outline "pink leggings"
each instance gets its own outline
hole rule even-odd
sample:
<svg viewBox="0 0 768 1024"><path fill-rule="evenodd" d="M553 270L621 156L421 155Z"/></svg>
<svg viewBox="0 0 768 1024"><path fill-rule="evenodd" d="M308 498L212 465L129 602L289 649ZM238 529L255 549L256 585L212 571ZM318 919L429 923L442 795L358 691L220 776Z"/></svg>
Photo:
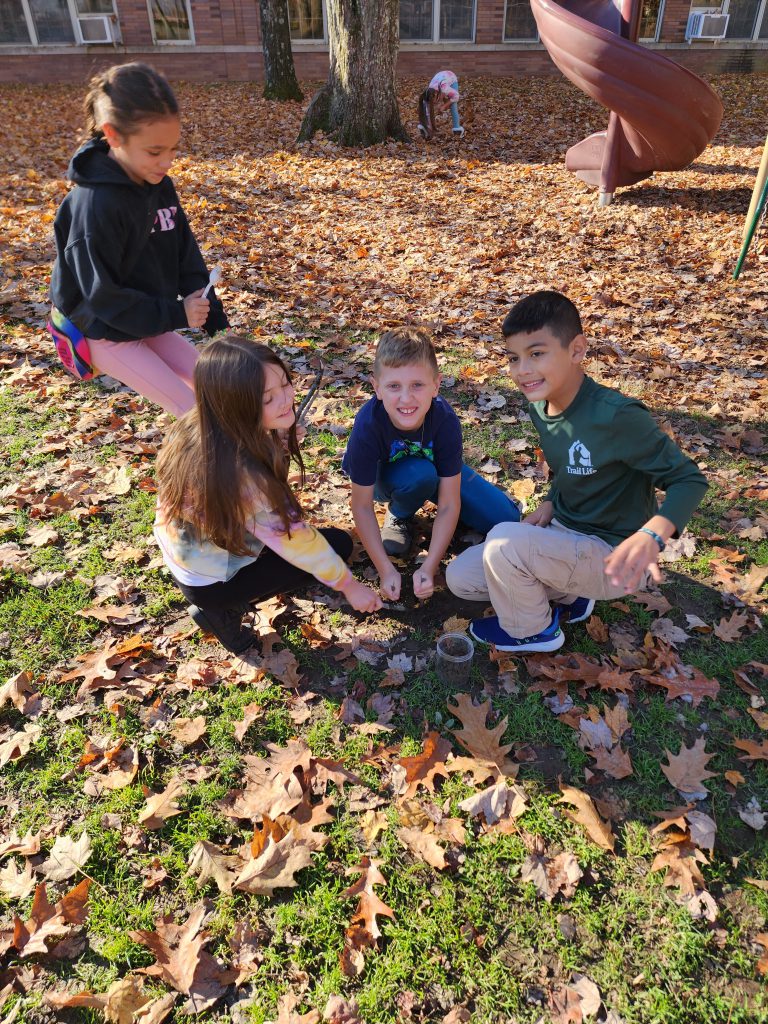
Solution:
<svg viewBox="0 0 768 1024"><path fill-rule="evenodd" d="M95 372L111 376L170 413L178 417L194 406L193 373L199 354L193 345L178 333L169 332L158 336L127 342L113 342L103 339L87 339Z"/></svg>

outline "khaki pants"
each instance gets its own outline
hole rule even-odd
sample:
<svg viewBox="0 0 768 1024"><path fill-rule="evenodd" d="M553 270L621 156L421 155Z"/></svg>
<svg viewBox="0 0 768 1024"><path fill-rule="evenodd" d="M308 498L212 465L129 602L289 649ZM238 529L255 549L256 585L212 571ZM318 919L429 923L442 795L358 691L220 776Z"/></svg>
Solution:
<svg viewBox="0 0 768 1024"><path fill-rule="evenodd" d="M535 635L547 627L551 620L550 600L569 604L578 597L607 600L627 595L625 589L611 584L604 571L604 560L613 550L612 546L600 538L573 531L554 520L545 528L524 523L501 523L489 532L484 543L466 550L449 563L446 572L447 584L452 593L465 600L490 601L498 617L500 626L511 636L519 638Z"/></svg>

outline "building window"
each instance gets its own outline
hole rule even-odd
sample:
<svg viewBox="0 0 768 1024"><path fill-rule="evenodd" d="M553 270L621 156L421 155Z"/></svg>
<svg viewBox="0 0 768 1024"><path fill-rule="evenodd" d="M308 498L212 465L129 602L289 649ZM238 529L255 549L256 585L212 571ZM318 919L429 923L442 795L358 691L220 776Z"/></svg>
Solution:
<svg viewBox="0 0 768 1024"><path fill-rule="evenodd" d="M0 44L30 44L30 33L26 15L21 0L0 0Z"/></svg>
<svg viewBox="0 0 768 1024"><path fill-rule="evenodd" d="M730 16L726 32L726 38L737 40L768 39L768 4L763 0L726 0L723 10Z"/></svg>
<svg viewBox="0 0 768 1024"><path fill-rule="evenodd" d="M538 40L537 26L528 0L507 0L505 9L504 32L503 37L505 41L534 41Z"/></svg>
<svg viewBox="0 0 768 1024"><path fill-rule="evenodd" d="M61 45L111 43L121 38L113 0L0 0L0 45Z"/></svg>
<svg viewBox="0 0 768 1024"><path fill-rule="evenodd" d="M640 23L639 27L638 38L647 41L657 41L661 23L664 8L664 4L663 0L644 0L642 10Z"/></svg>
<svg viewBox="0 0 768 1024"><path fill-rule="evenodd" d="M149 9L154 41L158 43L176 42L185 43L194 43L191 16L187 0L149 0Z"/></svg>
<svg viewBox="0 0 768 1024"><path fill-rule="evenodd" d="M474 40L475 0L400 0L400 40L405 41L470 41Z"/></svg>
<svg viewBox="0 0 768 1024"><path fill-rule="evenodd" d="M326 39L325 10L323 0L288 0L288 7L291 38L295 40L322 40Z"/></svg>

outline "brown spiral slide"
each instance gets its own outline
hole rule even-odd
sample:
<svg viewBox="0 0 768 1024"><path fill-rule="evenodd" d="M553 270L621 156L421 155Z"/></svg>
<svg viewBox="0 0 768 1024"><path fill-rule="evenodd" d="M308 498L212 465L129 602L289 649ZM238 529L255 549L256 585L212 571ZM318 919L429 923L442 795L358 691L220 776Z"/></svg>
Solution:
<svg viewBox="0 0 768 1024"><path fill-rule="evenodd" d="M622 7L609 0L530 0L541 39L557 68L583 92L611 111L607 130L595 133L567 150L566 166L586 182L600 187L600 205L609 205L617 186L634 184L656 171L684 169L704 150L719 128L723 109L719 98L702 79L665 57L636 43L641 7L638 0L625 0Z"/></svg>

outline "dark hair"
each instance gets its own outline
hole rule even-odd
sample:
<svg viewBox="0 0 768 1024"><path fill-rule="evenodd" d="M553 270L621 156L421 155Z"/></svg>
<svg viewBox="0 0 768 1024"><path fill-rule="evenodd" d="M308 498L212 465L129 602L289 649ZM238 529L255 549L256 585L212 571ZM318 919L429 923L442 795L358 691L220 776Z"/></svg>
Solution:
<svg viewBox="0 0 768 1024"><path fill-rule="evenodd" d="M522 333L531 333L546 327L555 335L564 347L569 345L573 338L583 333L581 318L573 302L561 293L551 290L541 290L527 296L515 304L505 318L502 325L502 332L505 338Z"/></svg>
<svg viewBox="0 0 768 1024"><path fill-rule="evenodd" d="M417 328L400 328L386 332L381 336L377 345L373 366L373 376L377 378L383 368L395 368L416 364L423 364L429 367L436 376L439 372L436 354L430 335L426 330Z"/></svg>
<svg viewBox="0 0 768 1024"><path fill-rule="evenodd" d="M114 66L92 78L84 106L86 117L86 134L88 138L102 137L101 125L110 123L123 136L134 134L143 124L166 117L178 116L179 110L177 100L166 78L146 64L135 62Z"/></svg>
<svg viewBox="0 0 768 1024"><path fill-rule="evenodd" d="M235 555L250 555L245 529L256 491L280 521L286 533L302 517L301 508L287 481L290 458L299 466L303 484L304 468L298 445L295 421L284 443L277 433L262 427L265 368L269 364L282 370L290 382L290 373L280 358L268 347L239 336L225 335L205 345L194 371L196 406L175 423L157 461L159 503L164 517L188 524L198 537L207 539Z"/></svg>
<svg viewBox="0 0 768 1024"><path fill-rule="evenodd" d="M434 133L434 99L438 94L438 90L429 87L420 94L418 101L418 118L419 122L424 128L428 138Z"/></svg>

